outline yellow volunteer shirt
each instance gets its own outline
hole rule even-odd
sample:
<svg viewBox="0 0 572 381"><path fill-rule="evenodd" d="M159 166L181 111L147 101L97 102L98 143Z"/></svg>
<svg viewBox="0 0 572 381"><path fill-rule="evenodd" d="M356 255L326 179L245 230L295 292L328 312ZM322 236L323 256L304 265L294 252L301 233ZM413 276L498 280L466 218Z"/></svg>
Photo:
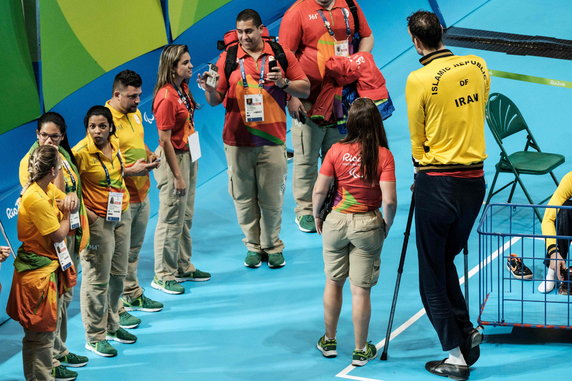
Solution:
<svg viewBox="0 0 572 381"><path fill-rule="evenodd" d="M65 185L65 193L75 192L78 183L78 179L75 173L72 169L70 165L65 158L61 153L59 154L62 165L61 172L63 174ZM28 164L30 155L26 154L20 163L19 172L19 178L22 188L26 186L29 179Z"/></svg>
<svg viewBox="0 0 572 381"><path fill-rule="evenodd" d="M117 139L111 139L112 153L111 159L105 156L101 150L97 148L90 135L88 133L87 136L79 142L71 149L76 159L82 183L82 193L85 206L98 215L105 218L107 211L109 192L118 192L123 193L122 211L126 211L129 205L129 194L127 191L123 177L122 163L123 159L117 145ZM104 166L108 169L110 184L108 184Z"/></svg>
<svg viewBox="0 0 572 381"><path fill-rule="evenodd" d="M547 205L563 206L564 202L572 198L572 172L568 172L562 179L559 185ZM556 235L556 220L558 209L552 208L546 208L542 222L541 227L543 235ZM556 239L550 238L546 240L546 249L552 251L551 245L556 245Z"/></svg>
<svg viewBox="0 0 572 381"><path fill-rule="evenodd" d="M18 231L18 239L23 243L22 247L24 251L52 258L57 260L57 255L52 240L46 236L59 229L61 220L64 216L59 210L56 203L56 199L61 199L65 198L65 194L54 185L49 183L46 193L37 183L33 182L23 193L19 208L17 225Z"/></svg>
<svg viewBox="0 0 572 381"><path fill-rule="evenodd" d="M481 162L486 158L484 133L485 109L490 87L490 79L486 63L482 58L473 55L456 56L446 48L425 56L419 61L425 66L409 74L406 85L406 97L413 158L422 166L456 164L466 165Z"/></svg>
<svg viewBox="0 0 572 381"><path fill-rule="evenodd" d="M147 150L144 141L144 129L141 114L139 110L133 113L124 114L113 108L108 101L105 106L110 109L112 114L114 123L117 129L115 133L119 141L119 146L124 162L125 167L130 167L139 159L147 160ZM150 186L150 179L148 174L141 176L133 176L125 177L125 182L130 195L130 202L135 203L143 202L147 196Z"/></svg>

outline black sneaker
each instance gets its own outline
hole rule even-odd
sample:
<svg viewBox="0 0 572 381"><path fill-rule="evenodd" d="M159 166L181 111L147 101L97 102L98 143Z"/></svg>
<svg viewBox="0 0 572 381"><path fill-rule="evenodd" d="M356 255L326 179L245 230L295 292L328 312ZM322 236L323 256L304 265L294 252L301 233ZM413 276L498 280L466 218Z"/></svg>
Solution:
<svg viewBox="0 0 572 381"><path fill-rule="evenodd" d="M517 279L528 280L532 279L532 272L522 261L518 256L518 255L513 253L508 256L506 266L513 276L513 277Z"/></svg>

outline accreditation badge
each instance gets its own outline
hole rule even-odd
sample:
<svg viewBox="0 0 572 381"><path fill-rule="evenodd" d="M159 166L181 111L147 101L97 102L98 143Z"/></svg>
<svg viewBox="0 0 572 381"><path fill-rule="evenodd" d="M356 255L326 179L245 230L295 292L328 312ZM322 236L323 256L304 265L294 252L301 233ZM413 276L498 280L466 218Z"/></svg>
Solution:
<svg viewBox="0 0 572 381"><path fill-rule="evenodd" d="M120 221L121 219L123 194L118 192L109 192L107 210L106 217L106 221Z"/></svg>
<svg viewBox="0 0 572 381"><path fill-rule="evenodd" d="M349 57L349 43L347 39L346 40L340 41L335 41L335 56Z"/></svg>
<svg viewBox="0 0 572 381"><path fill-rule="evenodd" d="M69 217L70 223L70 230L74 230L80 227L80 220L79 211L77 211L73 213L70 213Z"/></svg>
<svg viewBox="0 0 572 381"><path fill-rule="evenodd" d="M245 94L245 106L246 122L264 122L264 115L263 98L262 94Z"/></svg>
<svg viewBox="0 0 572 381"><path fill-rule="evenodd" d="M60 241L62 242L56 242L53 244L57 254L60 265L63 271L67 270L72 265L72 261L69 252L65 243L65 241Z"/></svg>
<svg viewBox="0 0 572 381"><path fill-rule="evenodd" d="M190 153L192 162L194 162L199 159L202 155L201 150L199 136L199 132L195 130L188 138L189 149Z"/></svg>

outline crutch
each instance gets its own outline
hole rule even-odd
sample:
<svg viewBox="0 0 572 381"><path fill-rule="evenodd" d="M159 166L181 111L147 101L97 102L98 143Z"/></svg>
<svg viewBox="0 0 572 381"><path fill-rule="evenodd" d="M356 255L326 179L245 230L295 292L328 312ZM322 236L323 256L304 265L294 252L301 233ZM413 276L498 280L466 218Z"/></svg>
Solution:
<svg viewBox="0 0 572 381"><path fill-rule="evenodd" d="M400 260L397 272L396 284L395 286L393 298L385 341L384 349L381 355L380 360L387 360L387 354L393 322L395 311L403 269L412 222L414 211L415 204L414 197L414 192L412 192L412 196L411 201L409 212L407 220L406 229L404 233L404 239L402 247Z"/></svg>
<svg viewBox="0 0 572 381"><path fill-rule="evenodd" d="M466 242L463 249L464 261L464 288L465 292L464 294L466 303L467 313L469 313L469 288L468 267L468 242Z"/></svg>

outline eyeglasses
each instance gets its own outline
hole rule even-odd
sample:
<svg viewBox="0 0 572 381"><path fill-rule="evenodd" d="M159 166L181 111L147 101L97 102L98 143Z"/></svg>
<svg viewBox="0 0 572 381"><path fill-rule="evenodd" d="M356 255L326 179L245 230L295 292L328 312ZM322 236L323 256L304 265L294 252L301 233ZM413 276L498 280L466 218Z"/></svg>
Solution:
<svg viewBox="0 0 572 381"><path fill-rule="evenodd" d="M62 138L64 136L61 134L50 134L43 132L42 133L38 133L38 135L42 140L46 140L49 138L51 138L53 140L58 140Z"/></svg>

